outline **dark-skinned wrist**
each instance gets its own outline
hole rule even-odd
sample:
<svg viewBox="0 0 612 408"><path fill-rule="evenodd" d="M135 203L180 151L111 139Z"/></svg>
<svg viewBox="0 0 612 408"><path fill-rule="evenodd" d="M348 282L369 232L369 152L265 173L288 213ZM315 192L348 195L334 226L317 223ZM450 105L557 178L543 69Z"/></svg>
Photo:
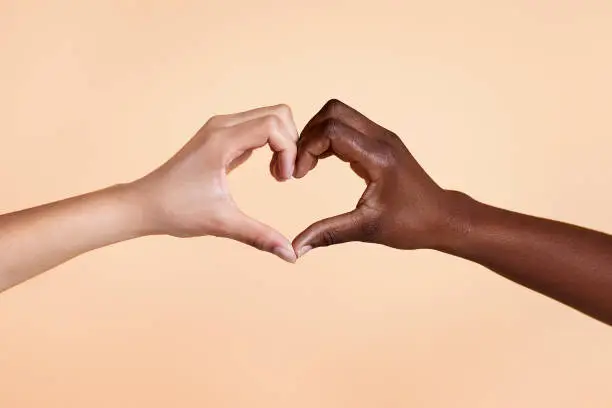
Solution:
<svg viewBox="0 0 612 408"><path fill-rule="evenodd" d="M438 224L435 232L432 244L429 249L437 250L442 252L456 255L460 255L463 249L467 247L470 241L477 232L478 228L478 214L486 210L487 206L477 201L468 195L459 191L449 190L445 190L442 196L441 205L442 210Z"/></svg>

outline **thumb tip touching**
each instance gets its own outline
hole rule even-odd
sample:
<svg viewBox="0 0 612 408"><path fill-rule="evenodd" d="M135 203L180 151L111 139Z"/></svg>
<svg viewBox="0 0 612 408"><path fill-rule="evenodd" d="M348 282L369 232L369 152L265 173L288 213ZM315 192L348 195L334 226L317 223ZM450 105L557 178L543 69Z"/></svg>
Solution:
<svg viewBox="0 0 612 408"><path fill-rule="evenodd" d="M313 246L308 244L303 244L300 246L290 244L284 245L281 244L273 248L271 252L275 255L284 260L290 263L296 263L297 259L301 258L303 256L308 252L313 249Z"/></svg>
<svg viewBox="0 0 612 408"><path fill-rule="evenodd" d="M316 241L310 231L311 227L307 229L294 238L292 245L297 258L299 259L305 255L310 251L318 246Z"/></svg>
<svg viewBox="0 0 612 408"><path fill-rule="evenodd" d="M301 233L298 237L296 237L292 243L293 248L297 258L299 259L305 255L315 247L313 243Z"/></svg>
<svg viewBox="0 0 612 408"><path fill-rule="evenodd" d="M225 236L247 244L257 249L269 252L290 263L295 263L298 258L289 240L275 229L265 224L250 217L235 207L232 214L227 218L231 220L229 224L228 231Z"/></svg>
<svg viewBox="0 0 612 408"><path fill-rule="evenodd" d="M295 252L298 258L302 257L303 256L311 250L313 249L313 247L309 245L305 245L301 247L296 249Z"/></svg>
<svg viewBox="0 0 612 408"><path fill-rule="evenodd" d="M297 259L297 257L296 253L291 245L280 245L282 246L277 246L273 248L272 253L279 257L280 258L290 263L295 263Z"/></svg>
<svg viewBox="0 0 612 408"><path fill-rule="evenodd" d="M290 263L296 263L297 259L303 256L313 248L309 244L296 250L291 246L287 247L283 246L278 246L273 248L272 253L282 259Z"/></svg>

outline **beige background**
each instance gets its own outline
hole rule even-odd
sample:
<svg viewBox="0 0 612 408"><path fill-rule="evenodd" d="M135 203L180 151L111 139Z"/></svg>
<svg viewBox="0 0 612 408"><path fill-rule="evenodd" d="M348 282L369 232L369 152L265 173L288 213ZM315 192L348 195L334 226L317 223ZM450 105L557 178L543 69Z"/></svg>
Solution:
<svg viewBox="0 0 612 408"><path fill-rule="evenodd" d="M210 115L283 102L291 105L299 128L330 97L340 98L401 135L421 163L445 187L461 189L489 203L612 231L610 154L612 150L612 4L609 0L407 1L346 2L200 1L0 1L0 212L16 210L139 177L172 155ZM207 238L186 240L158 237L132 241L90 253L0 296L0 407L611 407L612 329L471 264L433 252L406 252L355 243L313 252L293 266L233 242ZM353 207L363 185L341 162L329 159L303 181L278 184L267 174L268 151L262 151L230 178L235 196L245 209L292 237L314 219Z"/></svg>

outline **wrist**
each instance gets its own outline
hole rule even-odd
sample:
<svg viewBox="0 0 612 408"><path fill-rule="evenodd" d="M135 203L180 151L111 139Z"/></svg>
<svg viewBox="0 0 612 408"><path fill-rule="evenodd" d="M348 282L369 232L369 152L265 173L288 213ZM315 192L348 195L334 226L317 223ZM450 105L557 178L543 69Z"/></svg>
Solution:
<svg viewBox="0 0 612 408"><path fill-rule="evenodd" d="M147 209L150 201L146 196L136 181L114 185L106 190L114 197L117 207L121 214L120 219L122 220L126 235L128 235L132 238L157 234L156 228L150 213Z"/></svg>
<svg viewBox="0 0 612 408"><path fill-rule="evenodd" d="M477 228L477 214L484 205L462 192L451 190L444 190L443 217L442 215L436 241L430 249L448 253L454 253L460 250L460 248L468 242L475 232Z"/></svg>

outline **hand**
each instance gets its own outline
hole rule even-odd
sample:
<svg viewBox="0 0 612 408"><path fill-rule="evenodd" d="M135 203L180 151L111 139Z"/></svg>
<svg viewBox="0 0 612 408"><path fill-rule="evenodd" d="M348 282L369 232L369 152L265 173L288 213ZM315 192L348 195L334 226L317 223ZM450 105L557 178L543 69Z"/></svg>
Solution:
<svg viewBox="0 0 612 408"><path fill-rule="evenodd" d="M318 159L333 155L350 164L355 173L365 180L367 187L354 211L316 222L296 237L292 244L300 257L313 248L353 241L371 242L403 249L430 248L437 243L451 213L446 191L441 188L430 178L413 157L397 135L373 122L352 108L336 100L331 100L311 119L302 132L297 144L298 148L294 177L302 178L317 165Z"/></svg>
<svg viewBox="0 0 612 408"><path fill-rule="evenodd" d="M235 114L212 117L180 151L166 163L152 173L133 183L133 188L141 199L146 219L153 233L184 237L191 237L208 235L231 238L262 250L271 252L289 262L295 262L296 257L289 241L281 234L271 227L249 217L240 210L232 198L225 175L249 158L253 150L268 144L274 152L270 168L272 175L279 181L289 179L293 173L296 150L297 131L289 108L284 104Z"/></svg>

